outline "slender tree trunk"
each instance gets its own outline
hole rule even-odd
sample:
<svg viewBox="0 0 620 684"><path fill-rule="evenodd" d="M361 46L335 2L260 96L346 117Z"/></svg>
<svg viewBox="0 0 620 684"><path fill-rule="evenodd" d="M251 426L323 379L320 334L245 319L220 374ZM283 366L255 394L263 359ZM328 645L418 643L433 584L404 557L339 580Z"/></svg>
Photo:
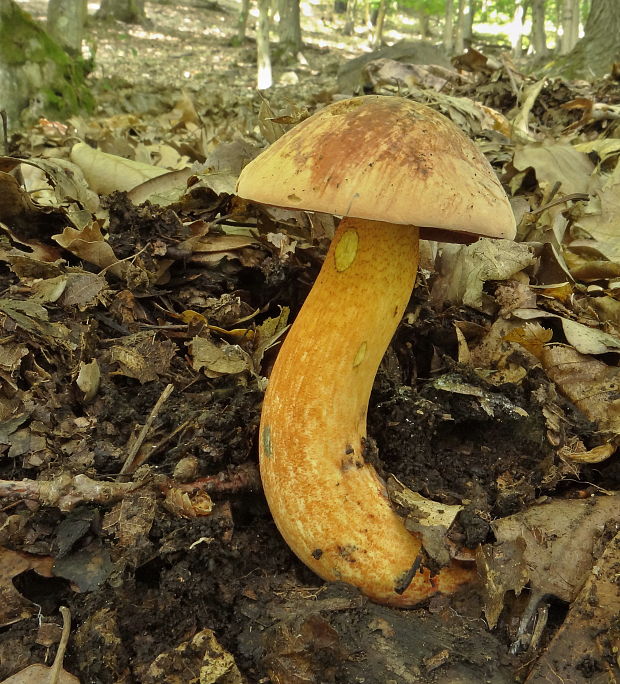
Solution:
<svg viewBox="0 0 620 684"><path fill-rule="evenodd" d="M250 8L250 0L242 0L239 14L237 22L237 31L236 42L240 45L245 42Z"/></svg>
<svg viewBox="0 0 620 684"><path fill-rule="evenodd" d="M385 18L387 10L387 0L380 0L373 39L373 44L376 48L381 45L383 40L383 33Z"/></svg>
<svg viewBox="0 0 620 684"><path fill-rule="evenodd" d="M302 40L300 20L300 9L299 0L278 0L278 11L279 15L278 30L279 42L282 53L282 57L296 58L302 47Z"/></svg>
<svg viewBox="0 0 620 684"><path fill-rule="evenodd" d="M465 23L463 36L465 45L467 47L472 44L473 29L476 11L477 9L477 0L468 0L465 10Z"/></svg>
<svg viewBox="0 0 620 684"><path fill-rule="evenodd" d="M456 54L459 55L464 52L464 40L466 21L466 0L458 0L458 10L456 28L454 49Z"/></svg>
<svg viewBox="0 0 620 684"><path fill-rule="evenodd" d="M355 26L355 12L356 8L357 0L348 0L347 2L345 23L343 31L344 35L349 36L353 35Z"/></svg>
<svg viewBox="0 0 620 684"><path fill-rule="evenodd" d="M578 42L580 33L581 16L580 11L580 0L572 0L574 8L573 10L573 14L575 18L574 22L572 24L572 29L571 42L573 46Z"/></svg>
<svg viewBox="0 0 620 684"><path fill-rule="evenodd" d="M371 0L364 0L364 22L368 31L371 32L373 29L371 18Z"/></svg>
<svg viewBox="0 0 620 684"><path fill-rule="evenodd" d="M454 0L445 0L445 20L443 30L443 44L446 54L450 55L453 53L454 45L453 29L454 23Z"/></svg>
<svg viewBox="0 0 620 684"><path fill-rule="evenodd" d="M524 0L515 0L515 7L511 29L511 45L514 57L518 59L522 57L523 49L523 37L525 14Z"/></svg>
<svg viewBox="0 0 620 684"><path fill-rule="evenodd" d="M566 54L572 50L578 40L579 28L579 4L578 0L563 0L561 7L561 23L562 33L559 42L559 50L560 54Z"/></svg>
<svg viewBox="0 0 620 684"><path fill-rule="evenodd" d="M620 16L618 0L591 0L591 7L585 27L585 36L579 40L571 52L557 59L549 71L554 74L561 74L569 78L579 78L594 79L609 73L613 64L620 57Z"/></svg>
<svg viewBox="0 0 620 684"><path fill-rule="evenodd" d="M546 39L545 22L545 9L546 0L531 0L532 24L532 33L531 38L534 51L537 57L544 57L548 52Z"/></svg>
<svg viewBox="0 0 620 684"><path fill-rule="evenodd" d="M259 17L257 27L256 37L257 51L257 85L258 89L266 89L272 86L272 75L269 40L269 18L270 0L258 0Z"/></svg>
<svg viewBox="0 0 620 684"><path fill-rule="evenodd" d="M87 12L86 0L49 0L47 11L47 30L64 48L69 54L80 55Z"/></svg>
<svg viewBox="0 0 620 684"><path fill-rule="evenodd" d="M430 26L430 15L426 11L422 10L419 15L420 32L423 38L432 38L432 32Z"/></svg>

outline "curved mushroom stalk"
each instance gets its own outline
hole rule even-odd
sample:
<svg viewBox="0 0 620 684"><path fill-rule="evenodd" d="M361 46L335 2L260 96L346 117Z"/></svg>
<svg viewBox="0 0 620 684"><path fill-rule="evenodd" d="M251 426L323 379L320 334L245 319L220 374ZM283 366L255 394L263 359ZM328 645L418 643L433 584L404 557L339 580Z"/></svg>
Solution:
<svg viewBox="0 0 620 684"><path fill-rule="evenodd" d="M429 569L420 569L407 586L407 577L420 555L421 540L406 530L402 519L392 510L384 484L364 455L367 408L372 385L380 362L407 305L415 281L418 259L418 229L406 226L345 217L340 224L316 282L280 350L266 392L261 421L260 468L267 501L280 532L298 557L323 579L349 582L377 602L403 606L412 605L438 591L449 593L475 576L472 569L454 562L431 579Z"/></svg>

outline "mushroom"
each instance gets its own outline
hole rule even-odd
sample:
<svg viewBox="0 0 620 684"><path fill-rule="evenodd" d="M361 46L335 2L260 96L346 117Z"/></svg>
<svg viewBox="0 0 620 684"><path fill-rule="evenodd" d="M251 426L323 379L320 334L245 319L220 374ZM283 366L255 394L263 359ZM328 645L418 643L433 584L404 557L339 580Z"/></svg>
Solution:
<svg viewBox="0 0 620 684"><path fill-rule="evenodd" d="M323 580L350 582L374 601L397 606L413 605L436 592L450 593L476 576L472 565L454 560L435 575L424 565L421 538L407 530L388 499L385 484L366 457L366 420L369 397L377 369L404 312L414 286L418 263L419 231L453 241L473 240L478 236L513 239L516 225L509 202L489 163L468 138L446 117L423 105L395 96L363 96L330 104L290 130L245 167L238 180L237 195L258 203L342 215L319 275L278 353L264 398L259 439L260 472L267 501L278 529L295 554Z"/></svg>

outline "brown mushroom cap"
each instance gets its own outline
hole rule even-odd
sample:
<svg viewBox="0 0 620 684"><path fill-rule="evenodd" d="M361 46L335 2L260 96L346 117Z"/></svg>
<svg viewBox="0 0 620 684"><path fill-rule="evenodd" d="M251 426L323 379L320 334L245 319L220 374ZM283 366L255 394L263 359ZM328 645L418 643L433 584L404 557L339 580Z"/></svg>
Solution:
<svg viewBox="0 0 620 684"><path fill-rule="evenodd" d="M265 204L442 230L441 240L460 241L464 236L442 234L444 230L470 235L512 239L515 235L515 219L507 198L491 166L472 141L446 117L423 105L400 97L370 95L337 102L322 109L290 130L244 168L238 180L237 195Z"/></svg>

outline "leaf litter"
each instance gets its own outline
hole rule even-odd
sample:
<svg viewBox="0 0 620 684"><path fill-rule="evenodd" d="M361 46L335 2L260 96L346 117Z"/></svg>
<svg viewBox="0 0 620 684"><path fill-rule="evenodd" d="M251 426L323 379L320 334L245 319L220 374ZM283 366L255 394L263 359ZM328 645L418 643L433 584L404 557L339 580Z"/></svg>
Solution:
<svg viewBox="0 0 620 684"><path fill-rule="evenodd" d="M404 95L440 110L476 139L507 187L519 226L519 242L482 240L472 246L427 244L419 284L376 380L369 410L369 434L397 505L412 529L424 532L427 554L439 565L463 548L476 555L481 584L449 600L439 596L421 609L401 613L370 604L349 587L323 584L293 558L275 530L260 492L255 453L260 401L278 345L315 279L334 223L330 218L255 206L234 196L234 181L243 165L291 125L339 94L336 83L338 57L310 46L309 72L300 66L300 81L258 99L243 64L248 48L236 49L239 66L229 66L229 85L164 93L152 84L120 90L115 103L102 92L100 116L57 123L41 119L13 140L13 154L0 159L0 379L0 545L4 625L11 629L0 648L0 676L7 681L42 681L48 670L34 628L39 610L50 620L67 604L75 618L66 667L82 681L182 681L187 667L209 682L267 681L431 681L543 681L549 668L576 682L593 670L617 677L618 384L620 244L618 83L609 78L593 85L525 76L509 60L471 50L452 67L379 59L359 71L377 93ZM214 3L213 20L226 19L228 7ZM28 667L38 667L38 679L25 679Z"/></svg>

